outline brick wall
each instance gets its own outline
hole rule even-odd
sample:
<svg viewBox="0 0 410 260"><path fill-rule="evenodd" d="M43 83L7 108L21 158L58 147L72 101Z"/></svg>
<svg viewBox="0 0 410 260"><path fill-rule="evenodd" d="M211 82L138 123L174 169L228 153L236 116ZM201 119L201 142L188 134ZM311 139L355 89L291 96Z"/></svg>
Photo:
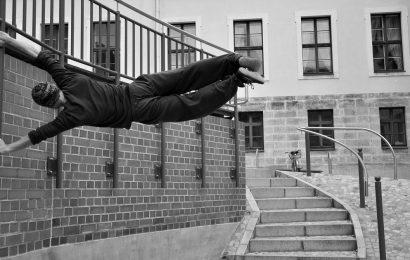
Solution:
<svg viewBox="0 0 410 260"><path fill-rule="evenodd" d="M285 152L298 149L302 149L302 164L305 169L305 143L304 134L296 130L297 127L304 127L308 126L307 110L314 109L333 109L334 121L334 126L345 127L360 127L369 128L380 133L379 107L405 107L406 114L407 140L409 145L410 131L410 92L405 93L378 93L313 96L296 96L255 98L245 105L241 107L241 111L263 111L264 123L264 136L265 148L263 153L259 153L257 159L255 153L246 153L246 166L273 166L279 168L290 167L290 162ZM364 158L370 174L393 177L393 160L390 150L382 149L380 137L364 132L354 132L335 130L336 139L356 149L360 147L363 148ZM357 158L343 147L336 144L335 151L311 151L311 157L312 169L317 169L328 172L328 152L332 159L333 173L347 174L345 173L357 174ZM399 168L399 176L409 176L410 168L408 149L396 149Z"/></svg>
<svg viewBox="0 0 410 260"><path fill-rule="evenodd" d="M195 133L195 122L166 123L166 187L162 189L160 181L154 178L154 164L160 162L160 130L152 126L134 123L131 130L119 130L119 189L112 189L112 179L105 177L105 161L111 161L113 156L113 130L104 128L82 127L67 131L63 137L63 188L55 189L55 179L46 175L46 157L55 155L56 147L56 138L48 140L30 148L0 157L0 257L11 256L57 245L123 236L132 234L240 221L245 209L244 154L244 132L240 129L240 185L237 189L234 181L229 178L229 169L235 165L234 140L229 137L229 128L233 122L221 118L209 117L205 119L206 137L206 187L201 189L201 181L195 178L195 167L201 165L201 145L200 136ZM30 93L31 89L36 82L50 79L45 72L6 55L2 124L2 137L7 143L16 140L38 126L53 119L55 115L53 110L38 106L31 100Z"/></svg>

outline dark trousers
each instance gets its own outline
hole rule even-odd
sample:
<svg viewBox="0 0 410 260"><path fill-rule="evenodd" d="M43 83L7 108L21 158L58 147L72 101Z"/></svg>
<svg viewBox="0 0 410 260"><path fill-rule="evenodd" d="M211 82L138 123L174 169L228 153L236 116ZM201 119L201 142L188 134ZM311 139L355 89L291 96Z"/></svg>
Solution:
<svg viewBox="0 0 410 260"><path fill-rule="evenodd" d="M235 75L239 67L239 56L235 54L227 54L217 57L199 61L179 69L146 75L142 75L135 80L130 86L131 101L133 106L133 121L149 124L154 124L162 122L174 122L191 120L208 115L223 105L233 97L236 93L238 88L242 83Z"/></svg>

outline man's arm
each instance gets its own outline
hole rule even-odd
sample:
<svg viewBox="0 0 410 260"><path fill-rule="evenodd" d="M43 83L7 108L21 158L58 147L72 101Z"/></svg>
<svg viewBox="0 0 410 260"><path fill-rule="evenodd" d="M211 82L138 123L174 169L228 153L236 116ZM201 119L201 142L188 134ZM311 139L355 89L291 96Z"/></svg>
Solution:
<svg viewBox="0 0 410 260"><path fill-rule="evenodd" d="M19 41L11 37L6 33L0 31L0 45L2 45L6 48L7 52L11 52L12 56L16 56L23 59L28 62L34 64L40 52L40 50L35 48L32 46L22 41Z"/></svg>
<svg viewBox="0 0 410 260"><path fill-rule="evenodd" d="M0 141L0 154L4 154L7 153L12 152L23 149L31 145L33 145L32 144L28 136L24 136L17 141L9 144L5 144L5 143L1 138Z"/></svg>

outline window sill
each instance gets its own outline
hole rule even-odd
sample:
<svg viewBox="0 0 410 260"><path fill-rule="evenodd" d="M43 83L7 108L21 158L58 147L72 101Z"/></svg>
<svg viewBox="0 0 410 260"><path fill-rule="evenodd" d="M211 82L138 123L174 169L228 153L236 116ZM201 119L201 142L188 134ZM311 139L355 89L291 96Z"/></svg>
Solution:
<svg viewBox="0 0 410 260"><path fill-rule="evenodd" d="M327 148L310 148L310 151L334 151L336 150L335 147L331 147Z"/></svg>
<svg viewBox="0 0 410 260"><path fill-rule="evenodd" d="M245 150L245 153L249 154L250 153L254 153L252 154L256 153L256 149L248 149L250 150ZM262 153L265 151L263 149L261 150L262 149L258 149L258 153Z"/></svg>
<svg viewBox="0 0 410 260"><path fill-rule="evenodd" d="M310 80L327 79L339 79L339 75L299 75L298 79L301 80Z"/></svg>
<svg viewBox="0 0 410 260"><path fill-rule="evenodd" d="M406 146L402 146L398 147L392 146L393 150L408 150L408 147ZM387 146L382 146L382 148L381 146L382 150L389 150L391 149Z"/></svg>
<svg viewBox="0 0 410 260"><path fill-rule="evenodd" d="M406 76L410 76L410 72L405 71L402 71L398 72L370 72L369 77L395 77Z"/></svg>

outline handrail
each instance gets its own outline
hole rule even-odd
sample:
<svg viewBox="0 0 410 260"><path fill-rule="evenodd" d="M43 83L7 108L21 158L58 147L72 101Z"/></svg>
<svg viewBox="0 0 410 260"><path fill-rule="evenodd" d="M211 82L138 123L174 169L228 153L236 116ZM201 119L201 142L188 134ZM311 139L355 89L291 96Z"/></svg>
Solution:
<svg viewBox="0 0 410 260"><path fill-rule="evenodd" d="M361 157L352 149L345 144L335 139L319 133L305 129L306 128L297 128L297 130L309 133L315 135L319 136L328 140L330 140L344 147L353 153L358 159L358 160L363 168L366 176L367 181L366 182L368 187L368 174L367 169ZM306 145L308 145L307 143ZM367 188L366 189L367 191Z"/></svg>
<svg viewBox="0 0 410 260"><path fill-rule="evenodd" d="M231 51L204 40L198 37L180 29L170 24L160 20L157 18L144 12L125 2L120 0L116 0L117 3L122 5L140 14L141 15L162 25L178 32L182 34L214 48L228 53L234 53Z"/></svg>
<svg viewBox="0 0 410 260"><path fill-rule="evenodd" d="M303 127L303 129L316 130L361 130L365 131L370 132L379 136L388 146L393 156L394 162L394 179L396 180L398 179L397 172L397 160L396 155L393 148L387 139L377 132L371 129L360 127Z"/></svg>
<svg viewBox="0 0 410 260"><path fill-rule="evenodd" d="M197 60L215 56L219 53L234 53L231 51L199 38L148 14L123 1L116 0L117 8L111 8L97 0L71 1L71 8L65 9L65 0L54 1L46 8L45 1L34 1L40 8L33 8L32 22L26 19L26 10L23 10L23 22L22 27L16 23L16 6L13 1L13 7L2 9L12 13L11 18L3 15L1 11L0 24L2 30L9 29L43 48L50 50L59 56L61 63L72 61L77 63L73 66L87 67L88 70L100 73L108 79L115 77L115 82L134 80L136 75L141 74L161 71L185 65ZM223 106L235 115L235 128L238 129L238 105L246 103L248 99L247 87L244 99L239 100L237 95ZM171 29L186 37L193 39L193 44L168 35L167 28ZM239 151L238 130L235 139L236 178L239 173ZM107 23L106 32L110 36L103 40L101 36L103 23ZM46 25L49 25L50 36L50 45L45 44ZM114 132L114 161L116 161L118 145ZM58 18L53 16L57 7L53 3L58 3L60 9ZM75 19L75 11L81 9L81 19ZM88 24L89 39L83 38ZM116 36L115 46L110 41L111 35ZM40 21L41 35L35 33ZM89 46L89 56L84 55L84 50ZM71 30L71 35L65 36L65 30ZM89 15L84 12L85 6L89 7ZM56 34L57 47L52 43ZM65 29L65 24L71 24L71 29ZM54 23L59 26L55 34ZM114 174L116 171L117 162L114 162ZM111 30L111 23L115 23L115 27ZM80 49L79 53L75 51L77 45ZM116 173L112 181L116 184ZM125 11L126 15L120 13L120 9ZM25 29L31 26L31 33ZM76 29L81 30L80 34L75 33ZM143 15L136 19L135 14ZM136 20L145 20L146 17L150 22ZM112 62L112 54L116 56ZM46 18L49 14L49 18L46 24ZM184 54L188 54L187 61ZM120 28L122 23L125 29ZM134 11L134 15L128 15ZM6 2L0 0L1 4ZM111 67L114 63L115 69ZM114 15L115 20L111 20ZM240 183L236 179L236 184Z"/></svg>

